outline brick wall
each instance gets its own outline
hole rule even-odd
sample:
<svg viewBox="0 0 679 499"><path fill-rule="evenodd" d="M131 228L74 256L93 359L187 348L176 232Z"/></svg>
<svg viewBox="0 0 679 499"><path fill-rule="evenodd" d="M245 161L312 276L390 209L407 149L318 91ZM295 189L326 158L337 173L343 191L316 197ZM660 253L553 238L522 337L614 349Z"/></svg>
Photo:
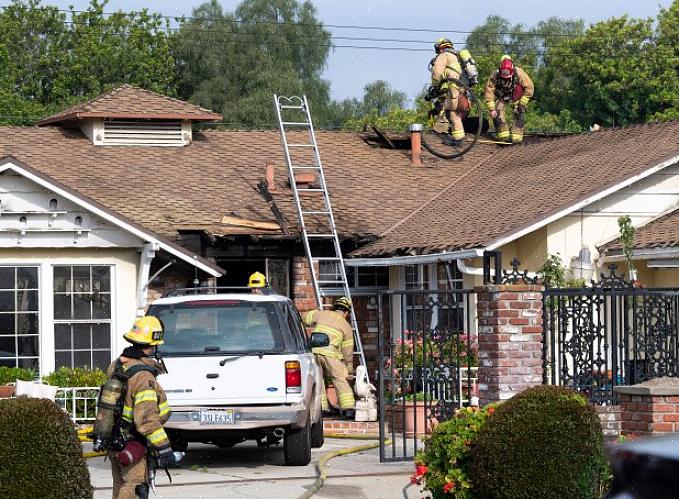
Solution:
<svg viewBox="0 0 679 499"><path fill-rule="evenodd" d="M595 406L595 409L599 416L601 423L603 434L605 438L617 438L621 433L621 407L617 404L612 406Z"/></svg>
<svg viewBox="0 0 679 499"><path fill-rule="evenodd" d="M622 435L629 435L644 436L679 432L679 388L664 389L660 388L651 388L640 385L625 387L616 387L615 389L620 398L621 414L621 429Z"/></svg>
<svg viewBox="0 0 679 499"><path fill-rule="evenodd" d="M476 288L478 299L477 309L479 328L479 398L482 405L508 399L525 389L542 383L542 295L543 287L534 285L490 285Z"/></svg>
<svg viewBox="0 0 679 499"><path fill-rule="evenodd" d="M316 301L309 266L306 257L294 256L292 262L292 297L298 310L302 313L308 310L316 308Z"/></svg>

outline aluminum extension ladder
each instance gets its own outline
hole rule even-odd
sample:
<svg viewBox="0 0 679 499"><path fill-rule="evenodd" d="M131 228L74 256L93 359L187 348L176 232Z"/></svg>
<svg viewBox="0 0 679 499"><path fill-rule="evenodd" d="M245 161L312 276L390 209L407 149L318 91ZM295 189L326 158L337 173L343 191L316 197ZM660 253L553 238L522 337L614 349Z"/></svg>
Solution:
<svg viewBox="0 0 679 499"><path fill-rule="evenodd" d="M335 222L309 107L306 95L289 97L274 95L274 100L282 144L287 164L290 183L302 232L302 238L311 273L315 297L320 310L324 307L321 292L321 285L331 285L336 288L341 287L344 295L351 300L351 296ZM366 367L365 357L359 332L354 307L352 306L350 318L354 339L354 355L358 356L360 365ZM332 242L333 252L330 256L313 256L310 240L317 241L325 240ZM318 173L318 187L299 188L296 181L296 175L303 172ZM329 262L335 267L337 280L321 280L317 272L317 263L320 275L320 264ZM289 143L288 134L292 131L304 131L308 131L308 142ZM307 222L308 216L323 221L319 225L324 228L309 232ZM315 206L305 208L304 204L312 204L319 196L305 196L309 193L322 194L322 209ZM300 192L306 202L301 201Z"/></svg>

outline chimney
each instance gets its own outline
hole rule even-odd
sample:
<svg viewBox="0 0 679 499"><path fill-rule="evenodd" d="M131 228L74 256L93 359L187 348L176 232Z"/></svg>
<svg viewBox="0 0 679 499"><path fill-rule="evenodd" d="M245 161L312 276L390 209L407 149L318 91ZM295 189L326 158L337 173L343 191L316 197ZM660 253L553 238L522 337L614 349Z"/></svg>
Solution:
<svg viewBox="0 0 679 499"><path fill-rule="evenodd" d="M268 185L268 191L275 191L276 189L274 178L274 164L272 160L267 160L266 165L266 181Z"/></svg>
<svg viewBox="0 0 679 499"><path fill-rule="evenodd" d="M410 124L411 144L411 160L414 166L422 166L422 150L421 146L422 132L422 124Z"/></svg>

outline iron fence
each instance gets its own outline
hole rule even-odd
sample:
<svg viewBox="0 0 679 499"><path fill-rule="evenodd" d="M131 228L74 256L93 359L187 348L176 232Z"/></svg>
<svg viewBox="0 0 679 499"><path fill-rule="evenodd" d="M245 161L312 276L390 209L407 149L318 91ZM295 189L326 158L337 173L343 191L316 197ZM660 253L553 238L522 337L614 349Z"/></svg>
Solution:
<svg viewBox="0 0 679 499"><path fill-rule="evenodd" d="M77 424L94 422L96 415L96 411L97 401L100 389L99 387L63 387L58 389L56 394L55 401L69 416L72 421Z"/></svg>
<svg viewBox="0 0 679 499"><path fill-rule="evenodd" d="M393 290L380 292L378 296L379 324L378 344L380 456L382 462L412 459L422 445L420 439L431 430L436 423L451 418L456 410L477 396L477 357L476 294L471 290Z"/></svg>
<svg viewBox="0 0 679 499"><path fill-rule="evenodd" d="M591 287L575 288L547 288L544 294L543 320L545 331L543 346L544 371L544 383L567 386L583 393L594 403L604 405L617 403L614 386L631 385L661 376L678 376L679 352L677 338L679 330L679 289L649 289L635 287L610 269L612 273Z"/></svg>

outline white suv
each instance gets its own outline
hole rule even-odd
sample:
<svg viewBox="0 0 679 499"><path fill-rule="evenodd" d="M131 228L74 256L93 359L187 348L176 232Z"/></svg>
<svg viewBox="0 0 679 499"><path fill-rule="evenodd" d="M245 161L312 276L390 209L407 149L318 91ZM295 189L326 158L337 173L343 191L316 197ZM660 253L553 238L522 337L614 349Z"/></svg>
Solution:
<svg viewBox="0 0 679 499"><path fill-rule="evenodd" d="M253 294L246 292L223 292L215 288L196 288L177 292L154 302L147 313L161 319L164 326L164 343L159 349L169 372L160 379L170 402L172 414L165 427L176 450L184 450L190 442L211 443L221 447L230 447L248 439L256 439L260 446L277 444L282 438L286 465L307 465L311 458L311 448L323 446L323 427L320 396L322 370L315 362L311 347L328 345L328 335L315 333L308 340L299 314L292 302L284 296Z"/></svg>

